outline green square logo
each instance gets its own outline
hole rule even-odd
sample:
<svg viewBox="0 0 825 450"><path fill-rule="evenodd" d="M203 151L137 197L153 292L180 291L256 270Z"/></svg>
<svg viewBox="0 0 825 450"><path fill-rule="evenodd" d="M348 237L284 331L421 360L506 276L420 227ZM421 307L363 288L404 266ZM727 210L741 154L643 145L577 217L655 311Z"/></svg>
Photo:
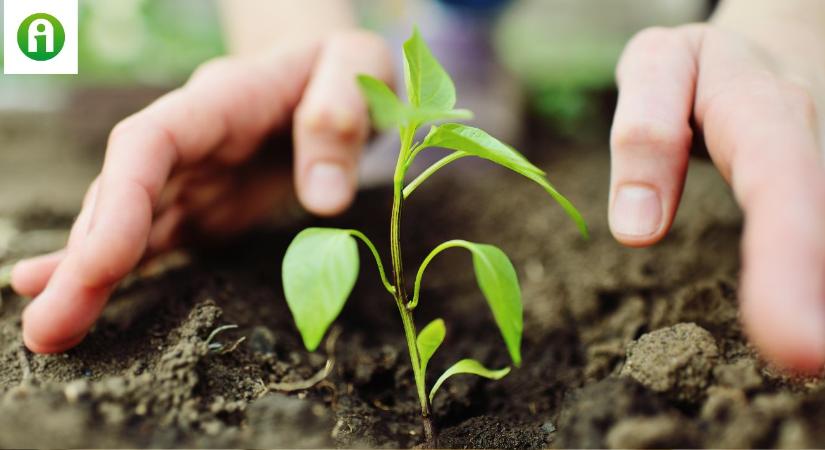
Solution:
<svg viewBox="0 0 825 450"><path fill-rule="evenodd" d="M78 74L78 0L3 0L3 23L4 27L3 58L3 73L8 74Z"/></svg>

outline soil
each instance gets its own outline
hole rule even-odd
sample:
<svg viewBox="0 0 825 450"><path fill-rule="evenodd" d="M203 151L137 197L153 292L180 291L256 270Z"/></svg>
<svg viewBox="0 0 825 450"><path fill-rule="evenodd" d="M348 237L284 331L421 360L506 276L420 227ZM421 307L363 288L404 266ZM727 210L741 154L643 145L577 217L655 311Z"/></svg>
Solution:
<svg viewBox="0 0 825 450"><path fill-rule="evenodd" d="M724 183L707 160L693 161L676 225L663 243L651 249L631 250L614 243L605 220L609 159L604 129L598 128L589 142L558 142L538 124L523 145L589 220L593 237L587 242L543 191L517 176L486 164L463 162L447 168L417 191L408 203L402 230L407 268L415 268L429 249L446 239L460 238L496 244L509 254L521 279L525 311L524 364L498 383L467 376L453 378L435 398L434 409L442 446L462 448L625 447L813 447L825 443L825 392L820 379L791 379L762 362L745 340L737 320L736 296L741 216ZM333 371L313 388L286 393L273 390L311 378L325 367L328 354L304 351L284 301L279 278L281 256L296 231L309 224L359 228L374 239L385 256L390 194L386 189L362 191L352 211L333 221L305 220L289 227L260 229L220 248L194 251L183 266L137 277L118 291L96 328L79 347L59 356L33 355L21 346L19 314L27 301L4 290L0 327L0 447L411 447L422 442L422 428L399 318L373 267L365 262L353 295L339 319ZM431 362L430 381L454 360L472 356L495 368L508 365L508 355L474 280L469 256L450 252L434 261L425 279L417 323L443 316L449 337ZM15 197L0 208L0 265L51 246L63 239L72 218L65 208L26 198L26 187L1 195ZM79 129L69 122L63 132L55 132L50 145L42 134L16 132L11 152L56 147ZM84 147L98 142L90 137L71 154L80 174L93 173L101 155ZM237 325L212 336L223 325Z"/></svg>

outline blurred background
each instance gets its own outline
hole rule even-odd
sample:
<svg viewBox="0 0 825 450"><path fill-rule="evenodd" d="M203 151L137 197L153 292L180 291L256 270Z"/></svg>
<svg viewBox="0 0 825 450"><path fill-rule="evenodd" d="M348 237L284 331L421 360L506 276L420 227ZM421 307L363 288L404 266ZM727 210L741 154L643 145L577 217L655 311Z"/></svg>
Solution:
<svg viewBox="0 0 825 450"><path fill-rule="evenodd" d="M560 135L587 139L594 122L609 117L614 66L626 41L638 30L653 25L673 25L704 19L709 13L709 3L698 0L432 0L353 0L360 25L385 35L395 49L417 23L456 79L463 105L476 111L479 123L507 141L517 140L526 117L541 121ZM8 76L0 77L0 216L13 216L34 208L70 215L78 208L82 193L99 168L108 131L119 120L142 107L162 93L182 83L197 65L226 51L219 6L212 0L80 0L79 76Z"/></svg>

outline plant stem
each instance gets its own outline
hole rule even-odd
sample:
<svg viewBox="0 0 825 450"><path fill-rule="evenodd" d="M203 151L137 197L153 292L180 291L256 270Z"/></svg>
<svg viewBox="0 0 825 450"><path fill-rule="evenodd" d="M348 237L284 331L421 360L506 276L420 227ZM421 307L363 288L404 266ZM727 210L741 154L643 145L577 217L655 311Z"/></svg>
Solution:
<svg viewBox="0 0 825 450"><path fill-rule="evenodd" d="M418 302L420 295L420 288L423 275L427 267L434 257L446 249L457 247L463 247L468 248L469 242L462 240L450 240L439 245L430 252L421 264L417 273L414 284L413 298L411 302L407 303L406 308L411 311L417 307Z"/></svg>
<svg viewBox="0 0 825 450"><path fill-rule="evenodd" d="M384 267L379 254L372 242L360 231L352 229L353 230L348 230L350 234L360 240L366 245L373 255L376 262L381 280L384 285L386 290L392 295L395 295L395 287L390 283L385 274Z"/></svg>
<svg viewBox="0 0 825 450"><path fill-rule="evenodd" d="M431 418L429 398L426 393L425 376L421 369L421 364L416 342L417 335L412 312L406 308L407 296L404 278L400 240L400 219L404 199L403 192L406 172L405 163L414 138L415 128L411 126L401 129L401 149L395 171L393 186L393 204L391 216L390 232L391 255L395 292L394 297L401 317L410 358L418 396L420 401L426 446L432 448L437 445L435 429Z"/></svg>
<svg viewBox="0 0 825 450"><path fill-rule="evenodd" d="M432 175L443 167L452 162L463 157L470 156L468 153L461 151L456 151L446 156L433 164L423 172L403 189L403 195L404 199L408 198L412 193L412 192Z"/></svg>

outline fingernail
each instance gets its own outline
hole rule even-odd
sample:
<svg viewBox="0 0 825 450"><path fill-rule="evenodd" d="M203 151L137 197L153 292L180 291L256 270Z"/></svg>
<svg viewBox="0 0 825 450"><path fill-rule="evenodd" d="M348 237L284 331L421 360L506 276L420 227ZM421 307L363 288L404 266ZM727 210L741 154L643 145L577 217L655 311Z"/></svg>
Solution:
<svg viewBox="0 0 825 450"><path fill-rule="evenodd" d="M662 214L662 207L659 195L654 189L643 185L628 184L620 187L616 193L610 217L611 224L613 231L621 235L643 237L655 234L661 228Z"/></svg>
<svg viewBox="0 0 825 450"><path fill-rule="evenodd" d="M309 170L305 190L304 200L309 208L317 213L326 214L335 213L346 205L351 199L353 187L347 172L341 165L328 162L315 163Z"/></svg>

